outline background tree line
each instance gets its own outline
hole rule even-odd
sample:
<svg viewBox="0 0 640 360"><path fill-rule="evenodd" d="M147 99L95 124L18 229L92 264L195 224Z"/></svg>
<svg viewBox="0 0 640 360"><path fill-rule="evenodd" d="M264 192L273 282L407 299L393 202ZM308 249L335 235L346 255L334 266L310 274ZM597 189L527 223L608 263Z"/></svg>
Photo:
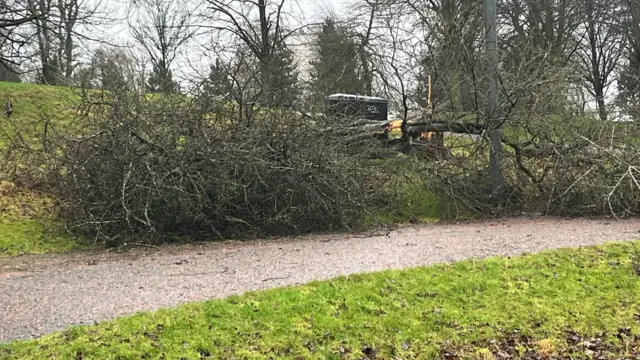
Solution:
<svg viewBox="0 0 640 360"><path fill-rule="evenodd" d="M8 81L29 80L37 83L109 87L100 79L118 77L112 71L127 62L147 65L135 75L144 79L146 90L154 92L179 91L174 71L189 66L175 61L184 53L198 53L198 45L218 55L200 61L211 66L207 88L230 95L229 83L255 96L279 98L285 103L317 101L327 94L338 92L385 95L397 99L401 80L416 104L423 104L426 75L431 75L435 84L434 95L438 104L460 111L476 110L483 105L481 88L483 43L482 2L476 0L374 1L354 0L348 14L328 16L316 23L295 20L290 10L293 1L228 2L215 0L179 5L166 0L141 0L130 3L125 22L109 17L109 9L117 3L91 3L78 0L2 1L3 13L10 15L3 28L1 79ZM563 73L564 89L553 98L581 113L587 111L586 104L593 104L600 119L605 120L618 110L636 117L638 76L638 4L636 0L540 1L507 0L499 2L499 31L502 59L500 63L502 77L516 76L520 79L538 75L538 83L551 74ZM115 42L92 34L104 26L124 28L135 45ZM258 68L261 76L241 85L231 70L256 72ZM294 56L294 46L306 48L304 56ZM201 82L193 74L182 82ZM300 76L300 63L305 63L305 76Z"/></svg>

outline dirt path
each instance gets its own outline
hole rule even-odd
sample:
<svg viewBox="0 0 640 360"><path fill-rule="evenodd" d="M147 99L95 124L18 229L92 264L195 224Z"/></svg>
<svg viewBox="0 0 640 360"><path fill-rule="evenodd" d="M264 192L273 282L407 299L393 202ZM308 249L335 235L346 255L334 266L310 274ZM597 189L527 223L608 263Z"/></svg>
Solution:
<svg viewBox="0 0 640 360"><path fill-rule="evenodd" d="M226 296L247 291L296 284L348 274L414 266L494 255L515 255L525 252L535 252L545 249L597 244L612 241L640 239L640 219L620 221L611 220L512 219L498 222L480 222L455 225L431 225L407 227L386 234L339 236L315 236L290 240L202 245L138 250L124 254L104 253L20 257L12 259L0 259L0 342L37 336L64 328L71 324L91 323L144 310L151 310L186 302Z"/></svg>

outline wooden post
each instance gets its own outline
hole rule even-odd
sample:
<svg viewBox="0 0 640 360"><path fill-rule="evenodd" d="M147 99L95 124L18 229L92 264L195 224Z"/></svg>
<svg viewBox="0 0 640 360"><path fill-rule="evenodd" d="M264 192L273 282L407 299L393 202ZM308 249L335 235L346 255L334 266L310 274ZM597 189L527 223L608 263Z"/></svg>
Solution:
<svg viewBox="0 0 640 360"><path fill-rule="evenodd" d="M7 102L5 108L5 113L8 118L10 118L12 114L13 110L12 109L12 104L10 100L11 99L7 99Z"/></svg>

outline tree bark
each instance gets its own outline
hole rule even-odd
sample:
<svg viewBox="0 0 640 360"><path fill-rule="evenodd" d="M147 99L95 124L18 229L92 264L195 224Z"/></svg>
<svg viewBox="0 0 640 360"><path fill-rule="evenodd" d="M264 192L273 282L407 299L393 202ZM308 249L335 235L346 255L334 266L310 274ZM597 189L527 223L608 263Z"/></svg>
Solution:
<svg viewBox="0 0 640 360"><path fill-rule="evenodd" d="M489 128L489 138L491 146L490 151L490 169L492 186L493 198L499 203L503 201L505 192L505 181L502 169L502 139L501 122L498 112L498 90L497 67L499 60L497 46L497 28L496 0L484 0L485 12L485 21L487 60L487 74L489 81L488 87L487 108L487 121Z"/></svg>
<svg viewBox="0 0 640 360"><path fill-rule="evenodd" d="M261 56L260 61L263 65L267 65L270 55L270 51L269 30L266 12L266 0L258 0L259 19L260 23L261 39Z"/></svg>

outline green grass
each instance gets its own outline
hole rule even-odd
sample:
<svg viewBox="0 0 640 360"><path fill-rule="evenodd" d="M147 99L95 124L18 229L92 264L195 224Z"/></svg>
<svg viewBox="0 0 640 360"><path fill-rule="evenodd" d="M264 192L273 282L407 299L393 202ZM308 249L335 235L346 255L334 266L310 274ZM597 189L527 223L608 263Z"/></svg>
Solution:
<svg viewBox="0 0 640 360"><path fill-rule="evenodd" d="M73 239L73 237L59 228L58 224L50 222L42 222L35 220L14 220L8 221L0 222L0 258L10 256L29 254L58 253L81 249L81 244Z"/></svg>
<svg viewBox="0 0 640 360"><path fill-rule="evenodd" d="M0 180L0 258L10 256L29 254L56 253L64 252L82 248L81 243L73 239L71 235L61 229L59 222L55 219L55 201L51 198L37 192L19 188L12 183Z"/></svg>
<svg viewBox="0 0 640 360"><path fill-rule="evenodd" d="M73 105L79 104L80 96L80 91L65 87L59 87L44 85L39 85L24 83L16 83L0 82L0 101L2 101L2 109L4 112L4 104L8 98L12 101L14 118L31 118L43 113L50 115L61 115L60 112L65 113L73 113Z"/></svg>
<svg viewBox="0 0 640 360"><path fill-rule="evenodd" d="M423 223L430 223L439 221L442 213L442 207L441 202L437 195L428 189L423 182L418 182L399 181L391 186L399 187L390 192L390 197L389 202L391 206L383 208L375 213L376 219L383 223L400 223L409 221Z"/></svg>
<svg viewBox="0 0 640 360"><path fill-rule="evenodd" d="M571 250L553 251L513 258L494 258L405 270L356 275L294 287L275 289L180 306L176 308L138 314L90 326L75 327L34 340L20 341L0 346L0 359L202 359L206 358L263 359L349 359L372 358L383 359L434 359L444 351L454 351L464 359L489 358L500 352L559 354L570 348L576 348L573 358L586 358L588 350L570 342L571 338L596 336L615 358L622 358L627 353L640 350L640 342L620 333L638 334L640 330L640 279L633 266L635 254L640 253L640 242ZM509 346L505 339L528 339Z"/></svg>
<svg viewBox="0 0 640 360"><path fill-rule="evenodd" d="M59 87L19 83L12 83L0 82L0 99L3 115L7 98L11 100L13 107L12 122L4 119L0 123L0 150L8 144L9 139L15 139L17 131L21 133L23 138L33 146L38 146L37 137L43 133L46 121L51 122L47 130L52 132L51 128L64 131L79 131L84 127L73 121L80 102L80 91L65 87Z"/></svg>

